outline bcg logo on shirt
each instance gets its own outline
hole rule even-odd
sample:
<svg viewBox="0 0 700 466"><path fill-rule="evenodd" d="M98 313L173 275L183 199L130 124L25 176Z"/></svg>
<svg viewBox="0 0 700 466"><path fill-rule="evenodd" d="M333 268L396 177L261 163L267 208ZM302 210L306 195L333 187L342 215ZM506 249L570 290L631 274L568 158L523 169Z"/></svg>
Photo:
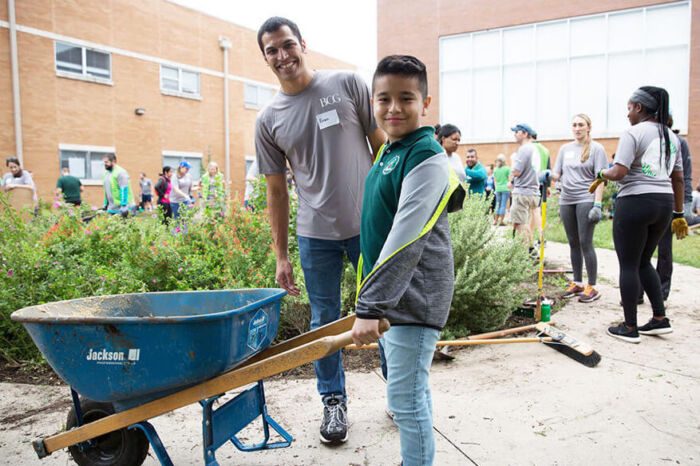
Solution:
<svg viewBox="0 0 700 466"><path fill-rule="evenodd" d="M339 94L335 93L328 96L320 98L321 108L323 108L328 105L332 104L339 103L341 102L341 98Z"/></svg>

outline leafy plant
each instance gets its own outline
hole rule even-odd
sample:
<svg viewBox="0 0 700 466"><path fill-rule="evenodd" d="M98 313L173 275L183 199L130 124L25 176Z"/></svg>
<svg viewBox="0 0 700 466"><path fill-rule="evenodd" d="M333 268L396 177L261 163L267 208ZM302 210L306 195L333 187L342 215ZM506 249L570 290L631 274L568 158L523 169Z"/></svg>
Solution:
<svg viewBox="0 0 700 466"><path fill-rule="evenodd" d="M462 336L475 332L485 332L500 328L511 313L526 296L520 284L531 277L534 267L528 256L527 247L517 238L512 238L509 232L502 236L492 225L490 216L485 214L490 201L478 195L473 195L465 202L463 210L449 215L454 255L455 277L455 289L449 318L444 337Z"/></svg>

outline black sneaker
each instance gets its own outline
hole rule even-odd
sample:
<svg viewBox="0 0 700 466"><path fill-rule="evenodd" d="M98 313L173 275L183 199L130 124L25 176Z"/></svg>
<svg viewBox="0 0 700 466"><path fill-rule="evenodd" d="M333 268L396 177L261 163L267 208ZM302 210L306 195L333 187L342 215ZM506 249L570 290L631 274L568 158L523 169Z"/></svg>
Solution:
<svg viewBox="0 0 700 466"><path fill-rule="evenodd" d="M617 326L608 328L607 334L615 338L617 338L630 343L639 343L641 339L637 330L638 329L628 329L624 323L621 323Z"/></svg>
<svg viewBox="0 0 700 466"><path fill-rule="evenodd" d="M669 319L665 318L661 320L651 318L648 323L638 328L638 333L646 335L659 335L671 333L673 332L673 329L671 328Z"/></svg>
<svg viewBox="0 0 700 466"><path fill-rule="evenodd" d="M348 437L348 432L347 409L342 395L332 395L324 399L324 405L323 418L320 430L320 438L321 442L326 443L336 442L341 443L347 441Z"/></svg>

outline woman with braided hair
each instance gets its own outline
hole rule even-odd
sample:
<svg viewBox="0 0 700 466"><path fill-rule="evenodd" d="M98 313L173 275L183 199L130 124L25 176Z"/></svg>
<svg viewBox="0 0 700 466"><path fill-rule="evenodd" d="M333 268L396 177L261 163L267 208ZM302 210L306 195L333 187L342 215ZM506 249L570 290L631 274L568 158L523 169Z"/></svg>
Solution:
<svg viewBox="0 0 700 466"><path fill-rule="evenodd" d="M601 218L601 203L603 192L603 186L599 186L594 193L589 193L588 188L595 179L598 172L608 166L607 156L602 145L591 139L591 120L586 114L577 114L572 121L572 130L575 140L562 146L559 151L552 174L552 179L558 182L561 189L560 206L560 218L565 229L570 248L570 255L574 278L562 296L567 299L577 295L580 302L589 303L600 298L600 293L595 289L597 276L597 258L593 242L595 226ZM587 287L583 287L582 270L585 261L587 276Z"/></svg>
<svg viewBox="0 0 700 466"><path fill-rule="evenodd" d="M683 215L684 185L680 143L677 137L666 125L669 114L669 97L666 89L650 86L638 88L631 96L628 103L628 118L632 126L621 135L612 168L599 171L597 178L588 189L591 193L608 180L617 181L620 187L613 224L613 238L620 268L619 284L624 312L624 322L609 328L607 332L610 336L632 343L640 343L639 334L652 335L671 333L670 321L666 316L660 280L651 263L651 257L672 216L671 228L679 240L688 235L688 227ZM640 291L640 281L652 304L653 316L647 324L637 328L637 301Z"/></svg>

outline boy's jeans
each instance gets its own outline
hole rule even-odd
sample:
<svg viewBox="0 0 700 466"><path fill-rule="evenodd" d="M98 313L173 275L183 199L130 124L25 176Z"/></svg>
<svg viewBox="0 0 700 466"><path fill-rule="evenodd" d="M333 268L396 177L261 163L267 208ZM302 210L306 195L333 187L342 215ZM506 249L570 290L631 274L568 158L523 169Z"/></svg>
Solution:
<svg viewBox="0 0 700 466"><path fill-rule="evenodd" d="M432 421L432 404L429 383L429 372L433 356L440 332L432 328L416 326L394 326L381 337L388 365L387 395L388 399L388 407L394 414L394 421L399 428L401 447L401 454L404 466L433 465L435 446Z"/></svg>
<svg viewBox="0 0 700 466"><path fill-rule="evenodd" d="M328 240L297 236L300 258L311 308L311 330L339 319L341 314L341 283L344 257L346 253L356 269L360 253L360 246L359 235L345 240ZM339 394L346 398L345 383L345 378L340 351L314 362L317 379L317 389L323 399L330 395Z"/></svg>

